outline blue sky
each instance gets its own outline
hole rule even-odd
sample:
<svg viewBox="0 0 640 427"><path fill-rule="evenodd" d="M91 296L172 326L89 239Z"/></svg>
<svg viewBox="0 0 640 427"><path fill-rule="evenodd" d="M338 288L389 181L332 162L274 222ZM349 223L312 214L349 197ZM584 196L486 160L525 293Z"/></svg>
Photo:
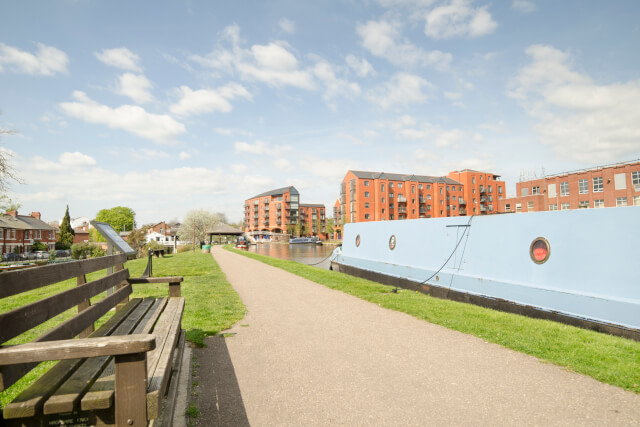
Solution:
<svg viewBox="0 0 640 427"><path fill-rule="evenodd" d="M241 220L243 200L258 193L287 185L297 186L303 203L323 203L330 207L338 196L340 181L348 169L439 175L455 169L472 168L501 174L511 194L520 175L548 174L640 158L640 3L636 1L449 0L289 1L137 1L71 1L1 2L0 13L0 127L17 133L2 136L1 148L13 156L13 164L25 183L12 185L10 197L22 203L22 212L41 211L45 220L61 219L67 203L72 216L94 216L99 209L122 205L135 209L138 224L181 218L189 209L202 208L226 213L231 221Z"/></svg>

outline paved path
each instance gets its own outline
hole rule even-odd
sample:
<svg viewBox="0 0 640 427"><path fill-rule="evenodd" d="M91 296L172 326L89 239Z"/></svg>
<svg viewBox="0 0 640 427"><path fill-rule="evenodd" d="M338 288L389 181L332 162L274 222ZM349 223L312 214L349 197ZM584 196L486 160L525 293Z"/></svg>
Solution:
<svg viewBox="0 0 640 427"><path fill-rule="evenodd" d="M203 383L211 382L214 391L200 398L200 402L209 401L201 417L205 424L266 426L277 425L321 426L336 425L613 425L640 425L640 396L609 386L471 336L448 330L329 289L283 271L215 247L214 257L247 307L248 315L231 330L237 334L229 338L211 338L210 349L198 354Z"/></svg>

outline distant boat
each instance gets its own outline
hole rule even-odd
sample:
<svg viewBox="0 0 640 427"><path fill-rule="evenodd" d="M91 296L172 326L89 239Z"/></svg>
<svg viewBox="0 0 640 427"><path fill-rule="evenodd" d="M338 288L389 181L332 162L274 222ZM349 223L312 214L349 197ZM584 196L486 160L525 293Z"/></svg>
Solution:
<svg viewBox="0 0 640 427"><path fill-rule="evenodd" d="M289 240L290 245L291 244L322 244L321 240L316 236L312 236L314 237L305 237L293 238Z"/></svg>

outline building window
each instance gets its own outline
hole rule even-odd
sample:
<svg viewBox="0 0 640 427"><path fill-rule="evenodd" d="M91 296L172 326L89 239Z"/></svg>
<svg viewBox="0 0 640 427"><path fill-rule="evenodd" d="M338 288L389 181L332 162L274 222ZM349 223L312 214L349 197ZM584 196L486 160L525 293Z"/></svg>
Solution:
<svg viewBox="0 0 640 427"><path fill-rule="evenodd" d="M427 196L427 200L431 200L432 198L431 194L428 194Z"/></svg>
<svg viewBox="0 0 640 427"><path fill-rule="evenodd" d="M394 209L394 204L390 204L389 207L390 209Z"/></svg>
<svg viewBox="0 0 640 427"><path fill-rule="evenodd" d="M452 200L455 201L456 201L456 196L454 196L456 195L452 196Z"/></svg>
<svg viewBox="0 0 640 427"><path fill-rule="evenodd" d="M369 186L369 181L367 180L364 181L364 186L368 186L367 187Z"/></svg>
<svg viewBox="0 0 640 427"><path fill-rule="evenodd" d="M598 200L594 200L594 208L605 208L604 199L596 199Z"/></svg>
<svg viewBox="0 0 640 427"><path fill-rule="evenodd" d="M640 206L640 196L633 196L633 205L636 206Z"/></svg>
<svg viewBox="0 0 640 427"><path fill-rule="evenodd" d="M368 202L364 204L366 205L363 207L368 208L370 207L370 206Z"/></svg>
<svg viewBox="0 0 640 427"><path fill-rule="evenodd" d="M472 177L472 184L475 184L475 177Z"/></svg>
<svg viewBox="0 0 640 427"><path fill-rule="evenodd" d="M391 219L389 220L394 220L394 214L390 214L389 218Z"/></svg>
<svg viewBox="0 0 640 427"><path fill-rule="evenodd" d="M625 197L617 197L616 200L616 206L619 207L623 206L627 206L627 198Z"/></svg>
<svg viewBox="0 0 640 427"><path fill-rule="evenodd" d="M364 195L364 197L369 197L369 192L365 192Z"/></svg>
<svg viewBox="0 0 640 427"><path fill-rule="evenodd" d="M473 195L474 194L476 193L476 189L474 187L472 190Z"/></svg>
<svg viewBox="0 0 640 427"><path fill-rule="evenodd" d="M588 180L586 179L580 179L579 182L579 194L588 194Z"/></svg>
<svg viewBox="0 0 640 427"><path fill-rule="evenodd" d="M431 189L431 185L429 184L427 184L426 189L429 190Z"/></svg>
<svg viewBox="0 0 640 427"><path fill-rule="evenodd" d="M450 187L448 186L446 186L446 190L449 191L450 189Z"/></svg>
<svg viewBox="0 0 640 427"><path fill-rule="evenodd" d="M422 190L423 189L423 185L421 184L419 184L418 187L419 190Z"/></svg>
<svg viewBox="0 0 640 427"><path fill-rule="evenodd" d="M402 183L398 183L398 188L403 188L403 184Z"/></svg>
<svg viewBox="0 0 640 427"><path fill-rule="evenodd" d="M561 210L569 210L570 208L570 204L568 203L562 203L561 206Z"/></svg>
<svg viewBox="0 0 640 427"><path fill-rule="evenodd" d="M488 192L491 193L492 193L492 187L490 184L488 187Z"/></svg>
<svg viewBox="0 0 640 427"><path fill-rule="evenodd" d="M535 186L533 187L532 188L532 195L535 195L540 194L540 188L539 186Z"/></svg>
<svg viewBox="0 0 640 427"><path fill-rule="evenodd" d="M522 210L522 208L521 203L516 203L516 212L521 212ZM475 213L475 209L474 207L474 211Z"/></svg>
<svg viewBox="0 0 640 427"><path fill-rule="evenodd" d="M563 196L568 196L569 194L569 183L567 182L561 182L560 185L560 195Z"/></svg>
<svg viewBox="0 0 640 427"><path fill-rule="evenodd" d="M491 211L493 211L493 205L491 204L488 205L488 210Z"/></svg>
<svg viewBox="0 0 640 427"><path fill-rule="evenodd" d="M1 240L4 236L4 230L2 229L0 229L0 238Z"/></svg>
<svg viewBox="0 0 640 427"><path fill-rule="evenodd" d="M385 199L386 198L382 197L381 201L384 205L385 201Z"/></svg>
<svg viewBox="0 0 640 427"><path fill-rule="evenodd" d="M590 208L589 207L589 201L580 201L578 207L580 209Z"/></svg>
<svg viewBox="0 0 640 427"><path fill-rule="evenodd" d="M393 182L390 182L389 184L389 188L394 188ZM393 219L392 217L391 219Z"/></svg>
<svg viewBox="0 0 640 427"><path fill-rule="evenodd" d="M505 212L510 212L511 210L510 204L505 204Z"/></svg>
<svg viewBox="0 0 640 427"><path fill-rule="evenodd" d="M370 215L369 214L365 214L364 218L366 219L370 219Z"/></svg>
<svg viewBox="0 0 640 427"><path fill-rule="evenodd" d="M558 208L557 204L550 204L549 207L549 211L556 211Z"/></svg>
<svg viewBox="0 0 640 427"><path fill-rule="evenodd" d="M441 196L443 193L443 189L442 188L439 189L440 191Z"/></svg>
<svg viewBox="0 0 640 427"><path fill-rule="evenodd" d="M631 173L632 179L632 184L634 188L635 191L640 191L640 171L635 171Z"/></svg>
<svg viewBox="0 0 640 427"><path fill-rule="evenodd" d="M503 193L503 189L502 187L498 187L498 193L501 194Z"/></svg>
<svg viewBox="0 0 640 427"><path fill-rule="evenodd" d="M390 193L389 196L390 199L393 199L394 197L394 193Z"/></svg>
<svg viewBox="0 0 640 427"><path fill-rule="evenodd" d="M383 214L385 214L385 210L383 207L381 210L382 215Z"/></svg>
<svg viewBox="0 0 640 427"><path fill-rule="evenodd" d="M602 177L594 177L593 179L592 177L593 183L593 191L596 192L603 192L603 181Z"/></svg>
<svg viewBox="0 0 640 427"><path fill-rule="evenodd" d="M529 201L528 203L527 201L527 210L530 212L534 210L534 203L533 201Z"/></svg>
<svg viewBox="0 0 640 427"><path fill-rule="evenodd" d="M385 190L385 185L383 184L381 184L381 192L384 192Z"/></svg>

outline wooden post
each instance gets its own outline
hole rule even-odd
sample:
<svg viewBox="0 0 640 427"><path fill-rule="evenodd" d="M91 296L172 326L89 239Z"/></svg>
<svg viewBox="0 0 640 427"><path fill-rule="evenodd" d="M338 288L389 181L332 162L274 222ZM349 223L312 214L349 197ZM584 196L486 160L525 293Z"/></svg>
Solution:
<svg viewBox="0 0 640 427"><path fill-rule="evenodd" d="M170 282L169 285L169 296L172 297L180 297L181 295L180 282Z"/></svg>
<svg viewBox="0 0 640 427"><path fill-rule="evenodd" d="M93 324L92 324L79 334L79 338L83 338L88 337L92 333L93 333L95 329ZM78 313L79 313L87 309L91 306L90 300L88 299L81 302L78 306ZM86 275L83 274L77 277L77 286L80 286L86 284Z"/></svg>
<svg viewBox="0 0 640 427"><path fill-rule="evenodd" d="M115 356L115 400L116 426L147 426L147 410L146 353L131 354Z"/></svg>
<svg viewBox="0 0 640 427"><path fill-rule="evenodd" d="M116 306L116 311L118 311L124 307L129 301L129 296L127 295L126 297L119 302ZM116 286L116 290L118 290L122 288L128 284L128 282L127 281L123 281L117 285ZM115 272L120 271L124 269L124 265L122 264L116 264L115 267Z"/></svg>

